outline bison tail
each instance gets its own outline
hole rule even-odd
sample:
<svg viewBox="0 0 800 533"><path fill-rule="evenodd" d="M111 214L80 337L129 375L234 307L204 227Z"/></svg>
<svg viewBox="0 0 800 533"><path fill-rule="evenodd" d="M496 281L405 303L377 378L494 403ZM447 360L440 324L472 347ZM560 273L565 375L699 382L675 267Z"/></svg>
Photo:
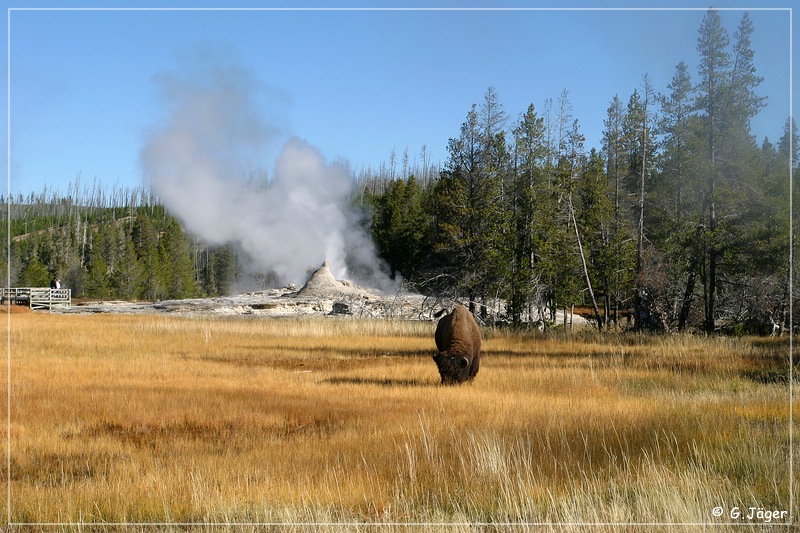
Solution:
<svg viewBox="0 0 800 533"><path fill-rule="evenodd" d="M444 308L433 314L434 318L438 318L444 314L445 314L449 311L445 308Z"/></svg>

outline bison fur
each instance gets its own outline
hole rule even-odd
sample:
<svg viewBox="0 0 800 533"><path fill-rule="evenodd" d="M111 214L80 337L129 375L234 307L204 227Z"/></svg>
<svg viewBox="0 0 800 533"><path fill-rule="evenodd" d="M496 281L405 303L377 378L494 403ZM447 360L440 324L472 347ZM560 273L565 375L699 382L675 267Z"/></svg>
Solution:
<svg viewBox="0 0 800 533"><path fill-rule="evenodd" d="M463 306L456 306L453 311L440 319L435 332L435 340L438 352L433 358L438 368L443 385L459 384L471 380L477 375L480 364L481 339L479 327L473 315Z"/></svg>

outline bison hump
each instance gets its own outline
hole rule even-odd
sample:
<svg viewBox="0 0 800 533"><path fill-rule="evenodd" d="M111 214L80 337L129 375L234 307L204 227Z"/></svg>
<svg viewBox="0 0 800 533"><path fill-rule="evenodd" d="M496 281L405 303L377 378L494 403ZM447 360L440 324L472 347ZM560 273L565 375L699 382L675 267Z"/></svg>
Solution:
<svg viewBox="0 0 800 533"><path fill-rule="evenodd" d="M446 351L452 354L462 354L471 358L480 350L481 341L479 328L472 314L463 306L457 306L452 312L441 319L438 324L435 336L437 347L440 351Z"/></svg>

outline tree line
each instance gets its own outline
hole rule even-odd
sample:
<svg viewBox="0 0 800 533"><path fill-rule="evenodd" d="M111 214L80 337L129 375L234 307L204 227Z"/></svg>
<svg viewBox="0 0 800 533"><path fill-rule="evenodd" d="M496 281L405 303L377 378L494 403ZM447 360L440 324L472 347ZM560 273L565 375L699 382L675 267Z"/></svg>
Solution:
<svg viewBox="0 0 800 533"><path fill-rule="evenodd" d="M19 198L7 200L10 216L3 224L11 239L2 246L7 257L5 277L10 286L31 287L49 286L52 279L59 278L63 286L71 289L74 298L159 300L225 294L234 278L235 254L229 247L212 248L186 234L180 222L144 191L140 189L134 197L127 196L123 202L100 206L57 196L47 199L39 194L21 203Z"/></svg>
<svg viewBox="0 0 800 533"><path fill-rule="evenodd" d="M553 325L556 310L580 305L589 310L600 330L625 325L638 329L766 332L786 324L789 308L790 171L798 166L796 127L788 118L777 143L756 140L750 131L750 121L764 106L750 44L753 24L745 12L731 40L717 11L708 10L698 31L699 66L694 76L681 61L664 93L655 91L647 74L626 100L615 94L608 103L601 147L587 149L566 90L539 109L533 104L513 119L506 112L494 87L487 89L482 102L471 106L457 134L448 142L446 163L433 165L425 148L412 162L405 151L399 161L394 151L386 165L352 173L355 185L352 203L366 214L364 219L390 274L421 292L455 295L469 301L477 314L496 313L495 301L505 302L500 319L521 327L536 322ZM226 294L245 279L236 250L228 246L212 247L188 234L147 189L106 189L97 183L82 185L79 177L65 196L50 192L8 199L9 262L6 277L13 286L42 286L58 275L77 297L163 299Z"/></svg>
<svg viewBox="0 0 800 533"><path fill-rule="evenodd" d="M438 179L422 187L415 177L392 181L385 193L373 196L372 230L381 253L393 272L434 291L449 290L464 296L485 315L490 301L505 300L508 320L517 326L575 304L589 307L599 330L626 322L637 329L763 332L786 325L789 307L790 170L797 167L797 134L794 122L788 118L777 145L765 138L760 145L750 131L750 121L766 104L756 91L763 79L756 73L750 41L754 26L745 12L731 40L717 12L709 9L698 31L699 68L693 78L685 62L679 62L665 93L656 92L648 75L625 101L615 94L607 108L601 149L586 149L578 120L573 116L567 90L539 110L532 104L514 120L507 115L494 88L488 88L481 105L473 105L448 148L449 157Z"/></svg>

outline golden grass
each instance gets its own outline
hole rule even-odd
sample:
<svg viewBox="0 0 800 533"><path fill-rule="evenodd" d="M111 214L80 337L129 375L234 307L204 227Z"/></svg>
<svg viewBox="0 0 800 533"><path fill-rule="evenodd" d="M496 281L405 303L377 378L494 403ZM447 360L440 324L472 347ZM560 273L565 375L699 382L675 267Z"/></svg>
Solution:
<svg viewBox="0 0 800 533"><path fill-rule="evenodd" d="M729 522L733 507L789 511L789 389L780 379L789 357L786 341L609 335L545 336L486 331L483 367L473 384L442 388L433 361L433 323L337 319L269 320L106 315L82 316L33 313L11 316L11 514L2 506L2 522L163 523L341 523L399 528L405 523L487 523L502 527L525 523L681 524ZM724 507L724 517L711 516L716 506Z"/></svg>

